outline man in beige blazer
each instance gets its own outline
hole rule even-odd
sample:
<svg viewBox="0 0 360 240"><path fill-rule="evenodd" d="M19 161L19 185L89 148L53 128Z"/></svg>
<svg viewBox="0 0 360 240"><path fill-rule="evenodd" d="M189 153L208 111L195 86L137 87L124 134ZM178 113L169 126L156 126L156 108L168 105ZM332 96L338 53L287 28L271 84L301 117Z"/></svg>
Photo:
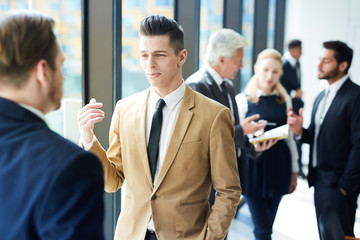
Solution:
<svg viewBox="0 0 360 240"><path fill-rule="evenodd" d="M190 89L182 80L182 67L188 54L183 45L183 30L175 21L158 15L145 18L140 25L140 62L150 84L149 89L119 101L113 114L110 130L110 146L106 153L93 134L94 124L102 120L105 114L99 109L102 105L93 99L77 114L81 135L80 141L83 146L98 155L103 165L105 178L105 191L116 192L126 179L126 195L124 205L119 217L115 236L117 240L129 239L133 240L154 239L166 240L181 239L224 239L235 213L241 192L233 137L234 131L230 109ZM154 178L151 173L147 149L152 119L156 103L160 98L164 100L166 105L162 108L163 120L160 137L158 158ZM217 193L214 205L210 208L208 200L212 183Z"/></svg>

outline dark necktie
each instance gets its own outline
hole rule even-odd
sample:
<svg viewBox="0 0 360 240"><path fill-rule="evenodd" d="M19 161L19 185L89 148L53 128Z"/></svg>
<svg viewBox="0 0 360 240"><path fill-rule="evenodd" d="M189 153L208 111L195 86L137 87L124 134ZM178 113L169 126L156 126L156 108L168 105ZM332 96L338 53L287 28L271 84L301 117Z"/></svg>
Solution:
<svg viewBox="0 0 360 240"><path fill-rule="evenodd" d="M150 168L153 181L154 181L155 174L156 170L158 154L159 150L159 143L161 130L162 122L162 108L164 107L165 103L164 99L159 99L156 105L156 109L153 116L152 121L149 140L147 148L149 161Z"/></svg>
<svg viewBox="0 0 360 240"><path fill-rule="evenodd" d="M222 90L222 92L221 90L223 96L225 100L226 105L229 109L230 107L230 105L228 97L228 92L225 81L223 81L220 85Z"/></svg>
<svg viewBox="0 0 360 240"><path fill-rule="evenodd" d="M299 61L298 61L296 61L295 67L297 75L298 81L298 83L300 86L301 78L300 63Z"/></svg>

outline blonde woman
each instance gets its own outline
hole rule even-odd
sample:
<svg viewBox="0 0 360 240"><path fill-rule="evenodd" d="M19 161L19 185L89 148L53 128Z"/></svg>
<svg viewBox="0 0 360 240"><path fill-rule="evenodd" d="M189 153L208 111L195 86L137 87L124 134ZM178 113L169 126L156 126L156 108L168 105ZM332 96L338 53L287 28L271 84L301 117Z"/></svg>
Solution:
<svg viewBox="0 0 360 240"><path fill-rule="evenodd" d="M297 162L298 154L295 142L292 135L288 139L278 141L273 147L266 151L257 159L246 158L246 166L248 174L241 179L243 189L243 193L248 204L252 217L254 225L254 232L256 240L267 240L271 239L272 229L278 207L282 196L295 190L297 183L297 177L298 167ZM260 119L266 120L275 126L268 125L265 129L265 131L287 123L287 106L291 107L291 100L286 91L279 81L282 71L282 65L281 54L277 51L273 49L266 49L259 54L254 69L254 75L250 80L243 93L237 94L236 99L239 109L240 121L254 114L260 114Z"/></svg>

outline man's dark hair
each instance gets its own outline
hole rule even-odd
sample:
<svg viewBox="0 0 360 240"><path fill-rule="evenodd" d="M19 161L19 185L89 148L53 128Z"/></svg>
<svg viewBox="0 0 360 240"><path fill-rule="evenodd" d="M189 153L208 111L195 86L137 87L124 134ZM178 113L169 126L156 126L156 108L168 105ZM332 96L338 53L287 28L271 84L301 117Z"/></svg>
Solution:
<svg viewBox="0 0 360 240"><path fill-rule="evenodd" d="M182 28L175 20L159 15L154 15L147 17L141 21L140 26L140 36L154 36L169 35L170 43L174 50L175 54L177 54L184 49L184 32Z"/></svg>
<svg viewBox="0 0 360 240"><path fill-rule="evenodd" d="M344 70L345 74L349 73L348 72L349 67L350 68L353 56L353 50L349 47L343 42L339 41L328 41L323 43L323 47L326 49L334 50L334 57L336 60L338 64L339 64L346 61L347 63L348 61L348 67Z"/></svg>
<svg viewBox="0 0 360 240"><path fill-rule="evenodd" d="M300 40L296 39L289 41L288 46L289 49L293 48L300 47L302 43Z"/></svg>
<svg viewBox="0 0 360 240"><path fill-rule="evenodd" d="M11 11L2 15L0 19L0 83L10 84L18 88L24 84L29 74L29 71L42 59L46 60L52 70L55 70L55 59L58 52L58 46L56 37L53 31L54 24L54 20L50 17L40 13L32 11Z"/></svg>

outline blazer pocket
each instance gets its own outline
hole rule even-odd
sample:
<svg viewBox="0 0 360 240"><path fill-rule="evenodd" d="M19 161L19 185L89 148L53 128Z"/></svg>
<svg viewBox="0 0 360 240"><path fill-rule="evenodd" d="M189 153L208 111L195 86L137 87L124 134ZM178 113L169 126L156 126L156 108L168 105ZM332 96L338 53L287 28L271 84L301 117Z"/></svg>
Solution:
<svg viewBox="0 0 360 240"><path fill-rule="evenodd" d="M177 219L176 228L179 235L183 237L188 237L183 235L184 234L189 232L190 229L192 233L199 233L203 230L206 225L209 209L208 203L208 199L204 199L202 200L192 201L180 203L180 214Z"/></svg>
<svg viewBox="0 0 360 240"><path fill-rule="evenodd" d="M199 147L199 146L202 142L202 140L200 139L198 140L189 141L185 141L181 144L180 148L183 149L185 149L193 147Z"/></svg>

